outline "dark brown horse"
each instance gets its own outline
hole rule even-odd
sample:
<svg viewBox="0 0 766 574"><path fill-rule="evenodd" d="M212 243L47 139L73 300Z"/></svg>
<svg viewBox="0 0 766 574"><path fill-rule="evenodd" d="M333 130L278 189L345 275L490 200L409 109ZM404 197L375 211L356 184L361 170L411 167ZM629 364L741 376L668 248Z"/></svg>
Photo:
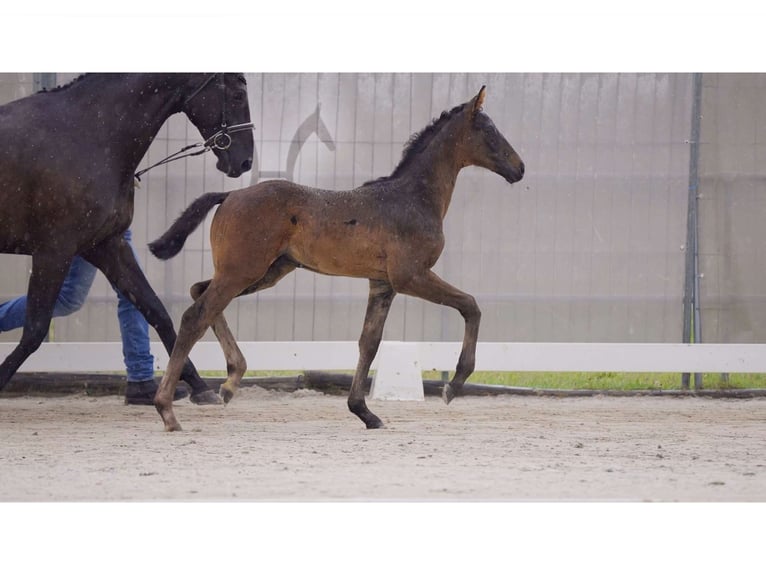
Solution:
<svg viewBox="0 0 766 574"><path fill-rule="evenodd" d="M0 391L27 357L39 347L48 330L55 301L73 258L78 254L101 270L112 284L129 297L158 333L169 353L177 339L170 317L145 278L123 236L133 217L134 173L162 124L174 113L184 112L206 140L205 148L212 148L218 159L217 169L234 178L251 168L253 143L244 75L232 74L87 74L65 86L14 101L0 107L0 252L32 255L33 267L28 289L27 315L20 343L0 364ZM221 402L197 374L191 362L186 362L181 375L192 387L192 400L198 403Z"/></svg>
<svg viewBox="0 0 766 574"><path fill-rule="evenodd" d="M211 324L223 349L230 375L220 390L226 403L232 398L245 371L246 363L227 325L222 311L234 297L270 287L298 266L320 273L370 279L370 290L367 311L359 343L360 356L348 399L348 408L370 428L383 427L381 420L366 407L363 385L380 343L386 316L397 291L457 309L465 319L465 336L455 375L443 390L446 403L458 394L474 368L476 344L481 313L473 297L446 283L430 270L444 249L443 223L460 169L471 164L487 168L514 184L524 176L524 163L481 108L485 93L484 86L474 99L452 109L411 139L396 170L390 176L367 183L353 191L337 192L307 188L287 181L269 181L228 193L209 193L195 200L163 236L149 245L152 252L164 260L179 252L187 236L201 223L212 206L221 204L211 224L211 244L215 273L211 280L195 284L191 290L195 303L184 313L175 347L154 401L168 431L181 430L172 409L172 397L183 365L192 347Z"/></svg>

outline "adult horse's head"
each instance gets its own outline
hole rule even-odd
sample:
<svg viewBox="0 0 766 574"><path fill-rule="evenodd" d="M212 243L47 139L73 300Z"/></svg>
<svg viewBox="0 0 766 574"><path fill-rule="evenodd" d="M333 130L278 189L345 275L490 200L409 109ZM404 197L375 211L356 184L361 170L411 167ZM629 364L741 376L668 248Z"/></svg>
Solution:
<svg viewBox="0 0 766 574"><path fill-rule="evenodd" d="M506 139L498 130L487 114L482 111L482 106L487 88L483 85L478 94L471 100L465 104L464 112L469 123L467 140L471 143L467 147L469 156L466 160L468 164L476 165L491 170L504 178L510 183L514 183L522 179L525 169L524 163L520 157Z"/></svg>
<svg viewBox="0 0 766 574"><path fill-rule="evenodd" d="M188 86L181 109L198 129L217 157L216 168L230 177L237 177L252 168L254 146L245 77L239 73L219 73L217 74L193 74Z"/></svg>

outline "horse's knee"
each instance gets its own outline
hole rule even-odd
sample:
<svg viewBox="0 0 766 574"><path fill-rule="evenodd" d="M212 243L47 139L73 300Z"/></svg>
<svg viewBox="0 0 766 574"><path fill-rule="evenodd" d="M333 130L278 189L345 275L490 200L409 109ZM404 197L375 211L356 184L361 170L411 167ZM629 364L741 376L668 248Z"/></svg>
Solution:
<svg viewBox="0 0 766 574"><path fill-rule="evenodd" d="M464 319L468 322L472 321L478 323L481 319L481 311L475 298L471 295L467 295L464 304L460 307L460 312Z"/></svg>

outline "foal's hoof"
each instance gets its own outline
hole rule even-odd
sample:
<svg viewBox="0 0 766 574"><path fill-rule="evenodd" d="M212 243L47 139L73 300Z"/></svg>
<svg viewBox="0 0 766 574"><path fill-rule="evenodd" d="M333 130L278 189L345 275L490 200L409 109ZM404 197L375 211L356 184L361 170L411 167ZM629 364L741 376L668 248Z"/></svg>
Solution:
<svg viewBox="0 0 766 574"><path fill-rule="evenodd" d="M365 422L367 429L372 429L385 428L385 426L381 420L373 415L373 418Z"/></svg>
<svg viewBox="0 0 766 574"><path fill-rule="evenodd" d="M165 431L170 432L178 431L182 431L182 427L181 427L180 423L176 422L172 423L165 423Z"/></svg>
<svg viewBox="0 0 766 574"><path fill-rule="evenodd" d="M223 400L224 404L228 404L234 396L234 392L222 386L220 390L220 395Z"/></svg>
<svg viewBox="0 0 766 574"><path fill-rule="evenodd" d="M221 400L215 392L211 390L206 390L196 394L192 394L190 397L191 402L198 405L221 405Z"/></svg>
<svg viewBox="0 0 766 574"><path fill-rule="evenodd" d="M182 430L181 426L174 415L172 408L155 403L155 407L160 416L163 421L165 431L170 432Z"/></svg>
<svg viewBox="0 0 766 574"><path fill-rule="evenodd" d="M445 384L443 388L442 398L447 405L457 396L455 391L450 384Z"/></svg>

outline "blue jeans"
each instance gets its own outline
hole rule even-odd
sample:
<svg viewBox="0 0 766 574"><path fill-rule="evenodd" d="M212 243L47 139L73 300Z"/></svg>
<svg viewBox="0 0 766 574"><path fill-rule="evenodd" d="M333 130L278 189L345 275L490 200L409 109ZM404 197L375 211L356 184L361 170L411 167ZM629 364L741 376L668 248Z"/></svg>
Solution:
<svg viewBox="0 0 766 574"><path fill-rule="evenodd" d="M118 317L122 341L123 355L129 382L151 380L154 376L154 358L150 351L148 324L143 316L130 301L115 289L118 296ZM80 309L84 303L95 277L97 269L78 255L73 261L59 293L53 311L53 317L67 316ZM24 326L27 297L25 295L0 304L0 333ZM131 229L124 232L124 238L132 250Z"/></svg>

